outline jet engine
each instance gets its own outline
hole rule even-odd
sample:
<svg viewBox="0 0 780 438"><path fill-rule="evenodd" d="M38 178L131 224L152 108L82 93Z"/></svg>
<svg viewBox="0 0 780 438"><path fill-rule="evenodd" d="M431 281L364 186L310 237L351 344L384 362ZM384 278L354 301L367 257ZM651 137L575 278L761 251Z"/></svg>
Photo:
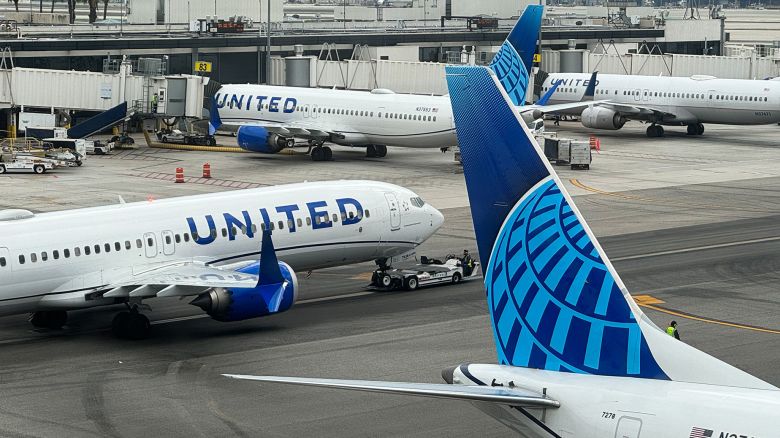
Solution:
<svg viewBox="0 0 780 438"><path fill-rule="evenodd" d="M610 109L602 107L588 107L581 112L581 121L582 125L588 128L611 130L618 130L622 128L626 122L626 119L618 113Z"/></svg>
<svg viewBox="0 0 780 438"><path fill-rule="evenodd" d="M526 124L526 125L530 126L536 122L536 120L544 118L544 113L540 110L536 110L524 112L521 112L521 117Z"/></svg>
<svg viewBox="0 0 780 438"><path fill-rule="evenodd" d="M237 144L243 149L248 151L269 154L276 154L287 146L287 139L277 135L269 133L268 130L260 126L241 126L238 131L237 136Z"/></svg>
<svg viewBox="0 0 780 438"><path fill-rule="evenodd" d="M217 288L199 295L190 304L199 307L209 314L213 319L224 322L231 322L266 316L286 311L292 308L297 299L298 285L297 276L291 267L283 262L278 262L283 279L280 283L260 284L253 288ZM262 276L260 269L260 263L256 262L236 271L243 273Z"/></svg>

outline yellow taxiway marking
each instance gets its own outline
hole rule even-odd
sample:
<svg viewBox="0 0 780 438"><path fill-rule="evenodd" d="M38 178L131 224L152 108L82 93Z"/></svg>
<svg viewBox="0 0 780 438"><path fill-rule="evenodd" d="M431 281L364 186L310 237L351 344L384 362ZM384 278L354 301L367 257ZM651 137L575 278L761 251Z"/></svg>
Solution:
<svg viewBox="0 0 780 438"><path fill-rule="evenodd" d="M350 277L351 280L361 280L368 281L372 280L373 272L367 272Z"/></svg>
<svg viewBox="0 0 780 438"><path fill-rule="evenodd" d="M666 205L672 205L688 207L694 207L712 209L732 210L756 212L766 213L768 210L755 209L740 206L738 207L729 207L711 204L700 204L688 202L675 202L666 200L643 197L616 192L611 192L595 188L584 184L577 179L569 179L570 183L576 187L589 192L628 200L641 201Z"/></svg>
<svg viewBox="0 0 780 438"><path fill-rule="evenodd" d="M703 317L664 307L657 305L666 303L665 302L650 295L637 295L633 297L637 304L642 307L663 313L677 317L706 323L720 325L740 329L773 334L780 334L780 330L775 330L762 327L736 323Z"/></svg>

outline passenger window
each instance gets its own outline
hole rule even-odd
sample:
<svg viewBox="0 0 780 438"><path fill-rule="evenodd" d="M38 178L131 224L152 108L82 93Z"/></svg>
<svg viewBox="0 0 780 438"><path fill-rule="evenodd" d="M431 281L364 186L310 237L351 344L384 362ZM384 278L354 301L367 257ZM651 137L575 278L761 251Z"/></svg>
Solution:
<svg viewBox="0 0 780 438"><path fill-rule="evenodd" d="M303 226L303 223L301 219L299 217L297 220L297 225L299 228Z"/></svg>
<svg viewBox="0 0 780 438"><path fill-rule="evenodd" d="M172 243L172 239L171 239L170 235L166 235L165 238L165 242L166 244L170 244Z"/></svg>
<svg viewBox="0 0 780 438"><path fill-rule="evenodd" d="M310 217L306 217L306 222L307 226L311 226L312 224L311 219Z"/></svg>
<svg viewBox="0 0 780 438"><path fill-rule="evenodd" d="M333 216L333 222L336 223L338 222L338 214L334 213Z"/></svg>
<svg viewBox="0 0 780 438"><path fill-rule="evenodd" d="M32 263L33 263L37 262L37 255L36 253L32 253L30 259Z"/></svg>
<svg viewBox="0 0 780 438"><path fill-rule="evenodd" d="M59 259L59 252L58 250L54 250L52 254L54 259L57 260Z"/></svg>
<svg viewBox="0 0 780 438"><path fill-rule="evenodd" d="M176 244L181 243L181 236L179 234L175 234L175 242L178 243Z"/></svg>
<svg viewBox="0 0 780 438"><path fill-rule="evenodd" d="M100 252L100 245L96 245L98 244L94 245L94 253L96 254L100 254L101 250Z"/></svg>
<svg viewBox="0 0 780 438"><path fill-rule="evenodd" d="M257 233L257 226L256 224L252 224L251 229L253 234Z"/></svg>
<svg viewBox="0 0 780 438"><path fill-rule="evenodd" d="M285 229L284 228L284 222L282 221L278 221L278 226L279 230Z"/></svg>
<svg viewBox="0 0 780 438"><path fill-rule="evenodd" d="M366 218L370 218L370 211L366 209L365 212L365 216Z"/></svg>
<svg viewBox="0 0 780 438"><path fill-rule="evenodd" d="M6 265L6 259L4 257L0 257L0 267L5 267Z"/></svg>
<svg viewBox="0 0 780 438"><path fill-rule="evenodd" d="M80 257L81 253L81 251L80 247L76 247L75 249L74 247L74 254L76 257Z"/></svg>
<svg viewBox="0 0 780 438"><path fill-rule="evenodd" d="M147 243L148 247L153 247L154 245L154 240L150 237L148 238L147 239Z"/></svg>
<svg viewBox="0 0 780 438"><path fill-rule="evenodd" d="M111 245L108 243L107 242L104 246L106 254L107 253L111 251Z"/></svg>
<svg viewBox="0 0 780 438"><path fill-rule="evenodd" d="M115 242L115 249L116 251L120 251L121 250L121 246L120 242Z"/></svg>
<svg viewBox="0 0 780 438"><path fill-rule="evenodd" d="M43 261L47 261L48 259L48 257L47 252L42 252L41 255L41 260Z"/></svg>
<svg viewBox="0 0 780 438"><path fill-rule="evenodd" d="M287 221L288 229L291 229L295 227L294 221L293 220L289 220Z"/></svg>
<svg viewBox="0 0 780 438"><path fill-rule="evenodd" d="M241 226L241 231L243 235L247 235L247 232L248 230L246 226Z"/></svg>
<svg viewBox="0 0 780 438"><path fill-rule="evenodd" d="M184 233L184 240L185 242L189 242L190 241L190 237L189 233Z"/></svg>
<svg viewBox="0 0 780 438"><path fill-rule="evenodd" d="M21 264L25 264L25 256L20 254L19 257L19 263Z"/></svg>
<svg viewBox="0 0 780 438"><path fill-rule="evenodd" d="M222 228L221 231L223 237L227 237L227 230L226 228Z"/></svg>
<svg viewBox="0 0 780 438"><path fill-rule="evenodd" d="M65 258L70 258L70 250L68 249L64 249L63 252Z"/></svg>
<svg viewBox="0 0 780 438"><path fill-rule="evenodd" d="M214 239L217 237L217 230L215 229L211 229L210 232L210 236L213 240Z"/></svg>
<svg viewBox="0 0 780 438"><path fill-rule="evenodd" d="M137 239L136 241L136 245L138 249L142 248L143 244L142 245L142 241L141 239Z"/></svg>
<svg viewBox="0 0 780 438"><path fill-rule="evenodd" d="M86 256L91 255L91 250L89 246L85 246L84 249L84 255Z"/></svg>

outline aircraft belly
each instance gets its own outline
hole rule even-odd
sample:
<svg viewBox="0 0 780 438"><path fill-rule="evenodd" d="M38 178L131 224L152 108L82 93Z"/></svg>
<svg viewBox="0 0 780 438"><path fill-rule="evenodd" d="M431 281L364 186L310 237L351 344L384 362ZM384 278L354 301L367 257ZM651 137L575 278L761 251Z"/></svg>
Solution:
<svg viewBox="0 0 780 438"><path fill-rule="evenodd" d="M449 147L457 145L457 139L454 131L446 131L442 132L436 132L412 134L408 135L372 134L369 138L370 144L381 144L390 146L394 146L416 148L436 148Z"/></svg>

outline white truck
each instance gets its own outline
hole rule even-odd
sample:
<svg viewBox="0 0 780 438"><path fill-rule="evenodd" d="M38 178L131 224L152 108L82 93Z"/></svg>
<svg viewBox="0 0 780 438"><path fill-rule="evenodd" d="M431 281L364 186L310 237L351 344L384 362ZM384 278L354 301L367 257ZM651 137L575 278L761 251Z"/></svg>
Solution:
<svg viewBox="0 0 780 438"><path fill-rule="evenodd" d="M21 155L6 151L0 152L0 174L4 174L10 171L31 171L36 174L42 174L55 168L55 161L44 158L40 158L28 155Z"/></svg>

